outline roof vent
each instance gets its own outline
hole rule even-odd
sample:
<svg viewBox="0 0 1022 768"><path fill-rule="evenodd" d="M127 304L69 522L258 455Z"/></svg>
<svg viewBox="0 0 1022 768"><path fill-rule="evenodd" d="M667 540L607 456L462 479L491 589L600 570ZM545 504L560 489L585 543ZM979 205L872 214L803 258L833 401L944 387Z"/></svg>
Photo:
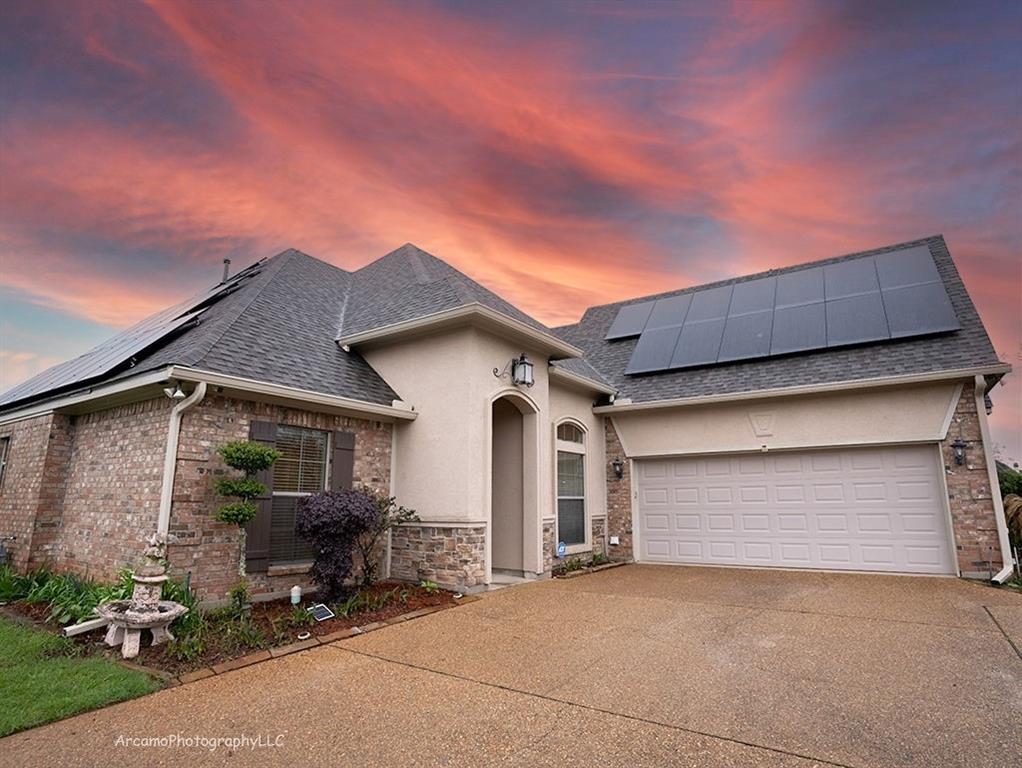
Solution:
<svg viewBox="0 0 1022 768"><path fill-rule="evenodd" d="M223 268L222 283L227 281L229 277L229 270L231 262L230 258L223 258Z"/></svg>

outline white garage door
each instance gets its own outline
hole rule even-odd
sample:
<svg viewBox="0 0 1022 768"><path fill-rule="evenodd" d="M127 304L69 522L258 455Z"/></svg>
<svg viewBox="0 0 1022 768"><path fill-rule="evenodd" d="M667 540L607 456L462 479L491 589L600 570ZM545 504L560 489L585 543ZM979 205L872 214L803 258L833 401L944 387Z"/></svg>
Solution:
<svg viewBox="0 0 1022 768"><path fill-rule="evenodd" d="M898 447L734 455L729 457L685 458L637 461L639 536L636 555L640 561L926 573L955 573L942 494L937 449L933 446Z"/></svg>

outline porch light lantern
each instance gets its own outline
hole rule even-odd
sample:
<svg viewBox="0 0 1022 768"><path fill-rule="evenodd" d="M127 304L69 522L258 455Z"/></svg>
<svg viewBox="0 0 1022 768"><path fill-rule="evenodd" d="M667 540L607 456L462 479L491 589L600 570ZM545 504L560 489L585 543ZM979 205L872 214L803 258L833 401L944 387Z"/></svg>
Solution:
<svg viewBox="0 0 1022 768"><path fill-rule="evenodd" d="M534 378L534 365L523 352L519 357L511 359L502 371L496 367L493 370L494 377L501 378L509 374L512 383L518 386L532 387L535 383Z"/></svg>
<svg viewBox="0 0 1022 768"><path fill-rule="evenodd" d="M963 465L965 458L965 453L966 443L958 436L951 445L956 465Z"/></svg>
<svg viewBox="0 0 1022 768"><path fill-rule="evenodd" d="M622 479L624 466L623 461L619 458L615 458L611 463L612 468L617 479Z"/></svg>

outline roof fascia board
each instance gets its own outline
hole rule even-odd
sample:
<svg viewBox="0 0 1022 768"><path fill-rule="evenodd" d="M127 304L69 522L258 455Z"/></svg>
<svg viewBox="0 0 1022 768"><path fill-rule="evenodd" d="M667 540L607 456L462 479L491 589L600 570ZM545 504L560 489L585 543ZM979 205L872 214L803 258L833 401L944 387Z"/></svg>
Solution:
<svg viewBox="0 0 1022 768"><path fill-rule="evenodd" d="M1012 369L1007 363L994 366L948 370L936 372L879 378L771 389L716 395L703 396L594 407L594 414L617 414L625 412L696 406L737 401L875 388L967 378L977 375L1004 374Z"/></svg>
<svg viewBox="0 0 1022 768"><path fill-rule="evenodd" d="M548 370L552 378L557 379L566 383L591 391L611 395L616 394L617 390L612 387L599 383L570 371L554 366L549 366Z"/></svg>
<svg viewBox="0 0 1022 768"><path fill-rule="evenodd" d="M377 342L394 341L395 337L420 335L434 330L466 324L475 325L505 335L509 335L534 345L537 349L549 353L554 358L583 357L583 350L560 339L550 333L542 331L479 303L472 303L425 316L338 338L336 342L346 349Z"/></svg>
<svg viewBox="0 0 1022 768"><path fill-rule="evenodd" d="M276 384L187 367L173 366L171 370L173 378L183 381L197 382L202 381L214 386L295 402L334 409L358 415L369 415L384 419L412 421L417 417L418 413L410 409L383 405Z"/></svg>
<svg viewBox="0 0 1022 768"><path fill-rule="evenodd" d="M0 424L6 424L27 419L53 411L68 408L76 405L164 382L171 377L172 367L167 367L109 384L97 386L86 390L55 398L48 399L0 415Z"/></svg>

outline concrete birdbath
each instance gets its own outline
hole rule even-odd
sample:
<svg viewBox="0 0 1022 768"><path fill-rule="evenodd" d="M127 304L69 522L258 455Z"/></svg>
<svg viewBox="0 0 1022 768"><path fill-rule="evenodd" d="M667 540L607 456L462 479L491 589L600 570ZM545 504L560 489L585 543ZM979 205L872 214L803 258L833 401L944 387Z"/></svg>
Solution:
<svg viewBox="0 0 1022 768"><path fill-rule="evenodd" d="M95 611L108 623L105 641L108 646L121 646L122 657L128 659L136 657L139 652L141 630L151 629L154 645L173 639L168 627L175 620L189 610L178 602L161 600L163 583L167 580L165 558L166 540L161 534L155 534L149 539L144 555L146 563L133 574L134 587L131 599L107 602L98 606Z"/></svg>

